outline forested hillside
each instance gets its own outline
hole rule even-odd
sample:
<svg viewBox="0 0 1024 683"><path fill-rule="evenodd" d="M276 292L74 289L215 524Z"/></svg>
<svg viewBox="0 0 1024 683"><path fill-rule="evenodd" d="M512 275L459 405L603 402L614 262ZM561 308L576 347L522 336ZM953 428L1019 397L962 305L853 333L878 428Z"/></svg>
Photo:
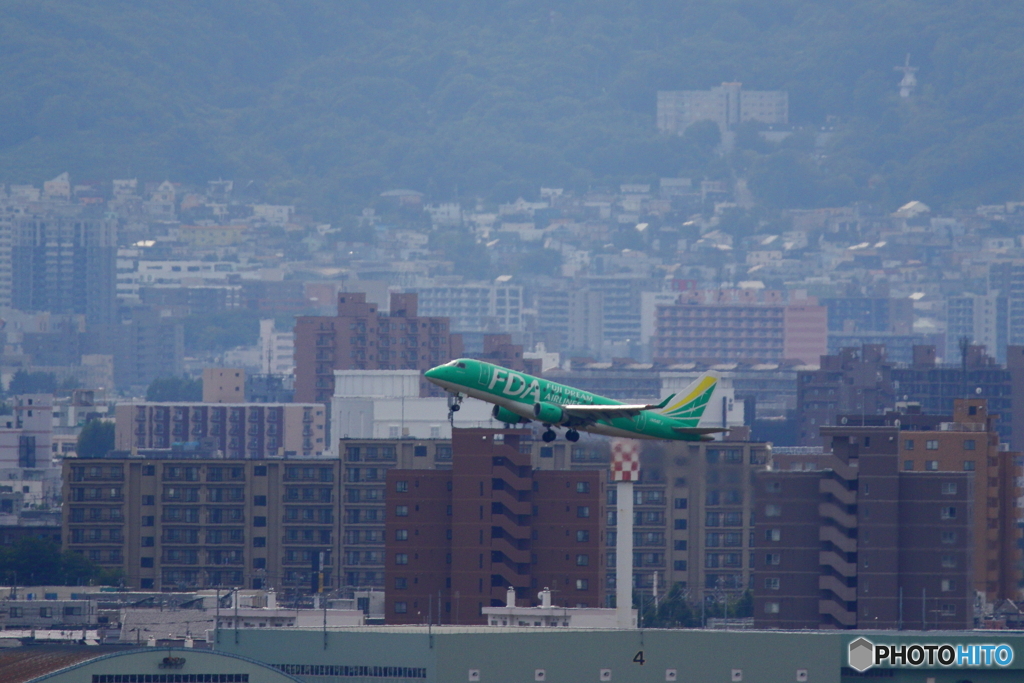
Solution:
<svg viewBox="0 0 1024 683"><path fill-rule="evenodd" d="M77 180L118 177L193 180L221 177L257 179L269 200L302 202L326 218L362 204L380 191L402 186L425 191L435 200L481 196L502 199L533 195L541 184L577 189L669 175L747 176L756 195L768 206L819 206L866 199L892 206L912 198L946 206L1024 198L1024 14L1016 4L991 0L771 0L518 0L220 0L216 2L149 0L4 0L0 13L0 182L39 181L69 169ZM835 116L839 136L825 154L814 154L801 135L778 148L744 136L742 149L727 160L717 157L704 137L666 138L655 131L655 92L660 89L704 89L726 80L741 80L748 88L789 90L791 122L816 126ZM899 101L894 68L908 52L918 67L919 88L912 101Z"/></svg>

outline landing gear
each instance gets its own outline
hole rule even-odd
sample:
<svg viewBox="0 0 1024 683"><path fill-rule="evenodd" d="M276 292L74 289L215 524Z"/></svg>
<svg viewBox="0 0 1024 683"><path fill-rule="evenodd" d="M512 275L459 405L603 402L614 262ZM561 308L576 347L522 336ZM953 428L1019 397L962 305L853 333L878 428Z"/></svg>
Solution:
<svg viewBox="0 0 1024 683"><path fill-rule="evenodd" d="M574 443L578 441L580 437L580 435L578 431L574 429L571 429L566 432L566 439L570 442Z"/></svg>
<svg viewBox="0 0 1024 683"><path fill-rule="evenodd" d="M449 393L447 398L448 410L448 418L451 425L454 426L454 413L460 410L461 404L463 397L461 394L453 394Z"/></svg>
<svg viewBox="0 0 1024 683"><path fill-rule="evenodd" d="M542 435L542 440L547 443L553 442L556 438L556 433L549 428Z"/></svg>

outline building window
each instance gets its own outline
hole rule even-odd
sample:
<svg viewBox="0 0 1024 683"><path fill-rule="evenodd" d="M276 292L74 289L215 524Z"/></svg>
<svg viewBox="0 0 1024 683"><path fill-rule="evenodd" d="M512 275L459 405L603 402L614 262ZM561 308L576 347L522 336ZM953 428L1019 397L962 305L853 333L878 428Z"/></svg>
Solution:
<svg viewBox="0 0 1024 683"><path fill-rule="evenodd" d="M904 470L907 471L913 471L914 469L914 461L912 460L905 460L904 463Z"/></svg>
<svg viewBox="0 0 1024 683"><path fill-rule="evenodd" d="M687 530L687 521L689 520L683 519L675 519L674 522L674 530Z"/></svg>
<svg viewBox="0 0 1024 683"><path fill-rule="evenodd" d="M253 519L253 523L254 527L267 527L267 520L265 516L255 516Z"/></svg>
<svg viewBox="0 0 1024 683"><path fill-rule="evenodd" d="M956 616L956 608L955 604L949 603L943 603L940 607L940 612L941 616Z"/></svg>
<svg viewBox="0 0 1024 683"><path fill-rule="evenodd" d="M779 590L780 586L780 582L779 578L764 578L764 588L770 590Z"/></svg>
<svg viewBox="0 0 1024 683"><path fill-rule="evenodd" d="M957 536L955 531L943 531L941 534L941 542L944 544L952 544L956 543Z"/></svg>
<svg viewBox="0 0 1024 683"><path fill-rule="evenodd" d="M589 534L589 530L577 530L576 534L576 538L577 542L589 542L590 535Z"/></svg>
<svg viewBox="0 0 1024 683"><path fill-rule="evenodd" d="M590 493L590 482L577 482L576 487L576 493Z"/></svg>
<svg viewBox="0 0 1024 683"><path fill-rule="evenodd" d="M687 504L688 498L674 498L674 509L687 509Z"/></svg>
<svg viewBox="0 0 1024 683"><path fill-rule="evenodd" d="M957 582L953 579L943 579L941 582L941 592L948 592L955 591L957 587Z"/></svg>
<svg viewBox="0 0 1024 683"><path fill-rule="evenodd" d="M408 506L401 505L396 507L396 517L408 517Z"/></svg>
<svg viewBox="0 0 1024 683"><path fill-rule="evenodd" d="M142 526L146 527L150 527L154 526L154 516L142 516Z"/></svg>
<svg viewBox="0 0 1024 683"><path fill-rule="evenodd" d="M577 506L577 518L589 518L590 514L590 510L589 506Z"/></svg>
<svg viewBox="0 0 1024 683"><path fill-rule="evenodd" d="M764 612L767 614L778 614L780 610L780 604L777 602L766 602L764 608Z"/></svg>
<svg viewBox="0 0 1024 683"><path fill-rule="evenodd" d="M673 564L674 570L679 571L687 571L687 560L676 560Z"/></svg>
<svg viewBox="0 0 1024 683"><path fill-rule="evenodd" d="M266 547L266 537L262 536L258 537L253 537L253 547L260 548Z"/></svg>
<svg viewBox="0 0 1024 683"><path fill-rule="evenodd" d="M938 461L934 460L930 460L925 462L925 471L938 471Z"/></svg>
<svg viewBox="0 0 1024 683"><path fill-rule="evenodd" d="M397 529L395 532L395 541L408 541L408 529Z"/></svg>
<svg viewBox="0 0 1024 683"><path fill-rule="evenodd" d="M588 579L576 579L576 591L585 591L589 590L589 583Z"/></svg>
<svg viewBox="0 0 1024 683"><path fill-rule="evenodd" d="M396 492L401 493L408 492L408 481L396 481Z"/></svg>
<svg viewBox="0 0 1024 683"><path fill-rule="evenodd" d="M938 450L938 440L926 440L926 450Z"/></svg>
<svg viewBox="0 0 1024 683"><path fill-rule="evenodd" d="M777 542L781 540L781 530L776 528L777 529L765 529L765 540L770 541Z"/></svg>
<svg viewBox="0 0 1024 683"><path fill-rule="evenodd" d="M766 492L771 493L777 493L781 492L781 482L777 481L771 481L766 483L765 488Z"/></svg>
<svg viewBox="0 0 1024 683"><path fill-rule="evenodd" d="M407 589L407 579L404 577L396 577L394 583L395 589L399 590L403 590Z"/></svg>
<svg viewBox="0 0 1024 683"><path fill-rule="evenodd" d="M957 514L956 511L956 507L952 506L947 507L943 507L940 515L942 520L949 520L956 519Z"/></svg>
<svg viewBox="0 0 1024 683"><path fill-rule="evenodd" d="M255 495L254 498L254 506L267 506L267 497L264 495Z"/></svg>
<svg viewBox="0 0 1024 683"><path fill-rule="evenodd" d="M975 461L971 460L965 460L963 463L963 471L975 471Z"/></svg>
<svg viewBox="0 0 1024 683"><path fill-rule="evenodd" d="M954 482L946 482L942 484L942 495L955 495L957 492L957 484Z"/></svg>
<svg viewBox="0 0 1024 683"><path fill-rule="evenodd" d="M954 555L943 555L941 561L942 567L947 568L956 568L956 559Z"/></svg>
<svg viewBox="0 0 1024 683"><path fill-rule="evenodd" d="M408 611L408 607L407 602L403 601L396 601L394 605L394 612L397 614L406 614Z"/></svg>
<svg viewBox="0 0 1024 683"><path fill-rule="evenodd" d="M397 553L395 557L395 565L408 565L408 553Z"/></svg>
<svg viewBox="0 0 1024 683"><path fill-rule="evenodd" d="M766 517L776 517L781 516L781 506L774 504L769 504L765 506L765 513Z"/></svg>
<svg viewBox="0 0 1024 683"><path fill-rule="evenodd" d="M589 554L578 554L576 557L576 566L589 566Z"/></svg>
<svg viewBox="0 0 1024 683"><path fill-rule="evenodd" d="M906 439L905 442L905 450L914 450L914 440L912 439Z"/></svg>
<svg viewBox="0 0 1024 683"><path fill-rule="evenodd" d="M966 450L972 451L976 449L976 441L973 439L966 439L963 443L963 449Z"/></svg>
<svg viewBox="0 0 1024 683"><path fill-rule="evenodd" d="M765 555L765 564L769 566L776 566L780 565L781 559L781 555L778 553L771 553Z"/></svg>

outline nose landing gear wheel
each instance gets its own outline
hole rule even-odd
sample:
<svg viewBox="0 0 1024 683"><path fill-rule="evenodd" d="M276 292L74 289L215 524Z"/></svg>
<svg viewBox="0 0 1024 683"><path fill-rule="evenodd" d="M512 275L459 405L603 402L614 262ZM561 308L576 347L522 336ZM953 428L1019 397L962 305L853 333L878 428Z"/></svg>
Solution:
<svg viewBox="0 0 1024 683"><path fill-rule="evenodd" d="M554 441L556 437L556 433L553 430L549 429L542 434L542 440L547 443Z"/></svg>
<svg viewBox="0 0 1024 683"><path fill-rule="evenodd" d="M580 435L578 431L574 429L569 429L566 434L566 439L570 442L575 442L579 441Z"/></svg>

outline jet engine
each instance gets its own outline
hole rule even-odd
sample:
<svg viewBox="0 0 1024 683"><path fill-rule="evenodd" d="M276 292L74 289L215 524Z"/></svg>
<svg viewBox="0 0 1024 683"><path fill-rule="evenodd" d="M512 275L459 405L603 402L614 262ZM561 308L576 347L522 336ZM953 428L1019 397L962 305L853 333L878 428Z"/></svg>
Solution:
<svg viewBox="0 0 1024 683"><path fill-rule="evenodd" d="M492 415L495 420L507 424L524 424L530 422L530 420L510 411L502 406L495 405L492 411Z"/></svg>
<svg viewBox="0 0 1024 683"><path fill-rule="evenodd" d="M564 421L565 417L564 411L559 406L544 402L534 403L533 411L537 420L545 424L560 424Z"/></svg>

